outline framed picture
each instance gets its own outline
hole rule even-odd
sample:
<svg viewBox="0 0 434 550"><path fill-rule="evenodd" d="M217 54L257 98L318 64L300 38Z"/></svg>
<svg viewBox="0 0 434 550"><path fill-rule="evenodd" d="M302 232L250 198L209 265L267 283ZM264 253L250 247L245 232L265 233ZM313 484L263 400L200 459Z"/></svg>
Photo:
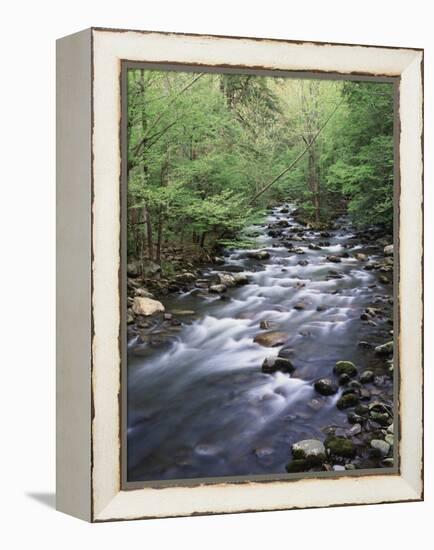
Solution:
<svg viewBox="0 0 434 550"><path fill-rule="evenodd" d="M57 45L57 282L57 506L62 511L92 522L421 500L423 496L422 230L423 194L423 51L418 49L179 34L94 28L60 39Z"/></svg>

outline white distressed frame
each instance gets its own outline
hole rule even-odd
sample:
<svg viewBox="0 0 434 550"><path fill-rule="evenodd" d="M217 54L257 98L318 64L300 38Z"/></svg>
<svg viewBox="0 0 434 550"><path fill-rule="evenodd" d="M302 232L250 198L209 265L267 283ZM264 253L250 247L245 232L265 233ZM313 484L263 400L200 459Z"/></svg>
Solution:
<svg viewBox="0 0 434 550"><path fill-rule="evenodd" d="M422 50L291 42L274 40L169 34L150 32L91 29L88 34L92 67L91 99L93 104L92 151L92 313L93 324L91 370L93 413L91 431L91 448L89 513L70 506L67 511L91 521L100 521L232 512L420 500L423 496L423 407L422 324L423 317L422 286L422 239L423 169L422 148L423 126L423 54ZM149 488L121 491L119 394L120 368L119 328L120 318L119 274L120 262L120 78L121 60L194 64L213 66L240 66L291 71L316 71L346 74L394 76L400 77L400 222L399 236L400 250L399 294L401 307L399 351L400 363L400 439L399 443L400 473L396 475L374 475L267 482L227 483L181 487Z"/></svg>

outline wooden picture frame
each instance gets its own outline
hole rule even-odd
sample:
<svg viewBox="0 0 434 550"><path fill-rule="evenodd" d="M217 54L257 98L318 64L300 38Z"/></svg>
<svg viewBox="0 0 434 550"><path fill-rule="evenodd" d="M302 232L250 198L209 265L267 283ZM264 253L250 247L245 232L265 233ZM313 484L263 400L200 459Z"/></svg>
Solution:
<svg viewBox="0 0 434 550"><path fill-rule="evenodd" d="M421 500L423 496L423 365L422 348L423 298L423 50L417 49L181 34L94 28L60 39L57 44L57 502L58 510L92 522L319 507ZM399 301L399 320L395 342L399 350L399 381L397 388L399 415L399 466L389 474L362 472L358 475L288 477L281 479L201 482L125 488L122 473L122 424L125 402L122 391L122 285L124 265L122 258L122 172L121 105L123 64L144 62L164 66L181 66L244 70L350 79L393 79L399 97L396 175L397 190L395 245L399 252L399 268L395 279Z"/></svg>

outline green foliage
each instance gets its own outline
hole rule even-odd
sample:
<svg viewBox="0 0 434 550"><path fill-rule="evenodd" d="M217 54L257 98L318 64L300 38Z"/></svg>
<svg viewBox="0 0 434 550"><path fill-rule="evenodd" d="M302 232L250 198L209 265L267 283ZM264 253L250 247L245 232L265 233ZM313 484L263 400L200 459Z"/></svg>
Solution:
<svg viewBox="0 0 434 550"><path fill-rule="evenodd" d="M228 75L132 69L128 73L128 244L130 257L155 259L165 265L164 251L174 246L188 249L209 247L224 243L247 243L242 230L263 216L264 205L289 199L301 206L306 218L317 223L332 219L346 208L356 223L363 225L381 223L390 226L392 221L393 151L393 92L390 84L300 80L242 75ZM252 203L252 198L296 159L313 139L313 145L298 163ZM338 104L338 110L328 122L328 117Z"/></svg>
<svg viewBox="0 0 434 550"><path fill-rule="evenodd" d="M393 86L388 84L367 83L346 83L343 89L343 96L346 102L346 115L341 121L338 134L336 133L332 142L334 150L330 155L326 173L326 183L328 189L340 194L348 203L348 211L355 222L361 226L381 224L392 230L393 221Z"/></svg>

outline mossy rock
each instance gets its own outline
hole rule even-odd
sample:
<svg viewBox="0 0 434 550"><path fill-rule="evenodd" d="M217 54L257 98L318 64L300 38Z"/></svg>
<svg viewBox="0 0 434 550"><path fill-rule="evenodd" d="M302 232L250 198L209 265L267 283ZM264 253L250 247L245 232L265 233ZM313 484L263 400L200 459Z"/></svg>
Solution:
<svg viewBox="0 0 434 550"><path fill-rule="evenodd" d="M340 375L345 374L350 377L353 377L357 375L357 367L352 362L348 361L338 361L334 367L334 371L337 376L342 376Z"/></svg>
<svg viewBox="0 0 434 550"><path fill-rule="evenodd" d="M333 437L325 441L325 446L328 451L330 455L339 457L348 458L354 458L356 451L355 447L352 440L341 437Z"/></svg>
<svg viewBox="0 0 434 550"><path fill-rule="evenodd" d="M356 406L355 411L354 411L357 415L366 417L368 416L370 411L368 406L363 404L360 404Z"/></svg>
<svg viewBox="0 0 434 550"><path fill-rule="evenodd" d="M341 410L353 407L359 404L359 396L354 393L347 393L349 394L342 395L342 397L338 400L337 404L337 408Z"/></svg>
<svg viewBox="0 0 434 550"><path fill-rule="evenodd" d="M372 411L370 413L370 418L379 424L383 426L387 426L391 424L392 420L387 413L383 413Z"/></svg>
<svg viewBox="0 0 434 550"><path fill-rule="evenodd" d="M302 440L298 442L293 444L291 448L293 459L301 459L305 460L308 464L320 464L326 459L325 453L325 449L324 445L320 440L312 439L308 439L306 440Z"/></svg>

